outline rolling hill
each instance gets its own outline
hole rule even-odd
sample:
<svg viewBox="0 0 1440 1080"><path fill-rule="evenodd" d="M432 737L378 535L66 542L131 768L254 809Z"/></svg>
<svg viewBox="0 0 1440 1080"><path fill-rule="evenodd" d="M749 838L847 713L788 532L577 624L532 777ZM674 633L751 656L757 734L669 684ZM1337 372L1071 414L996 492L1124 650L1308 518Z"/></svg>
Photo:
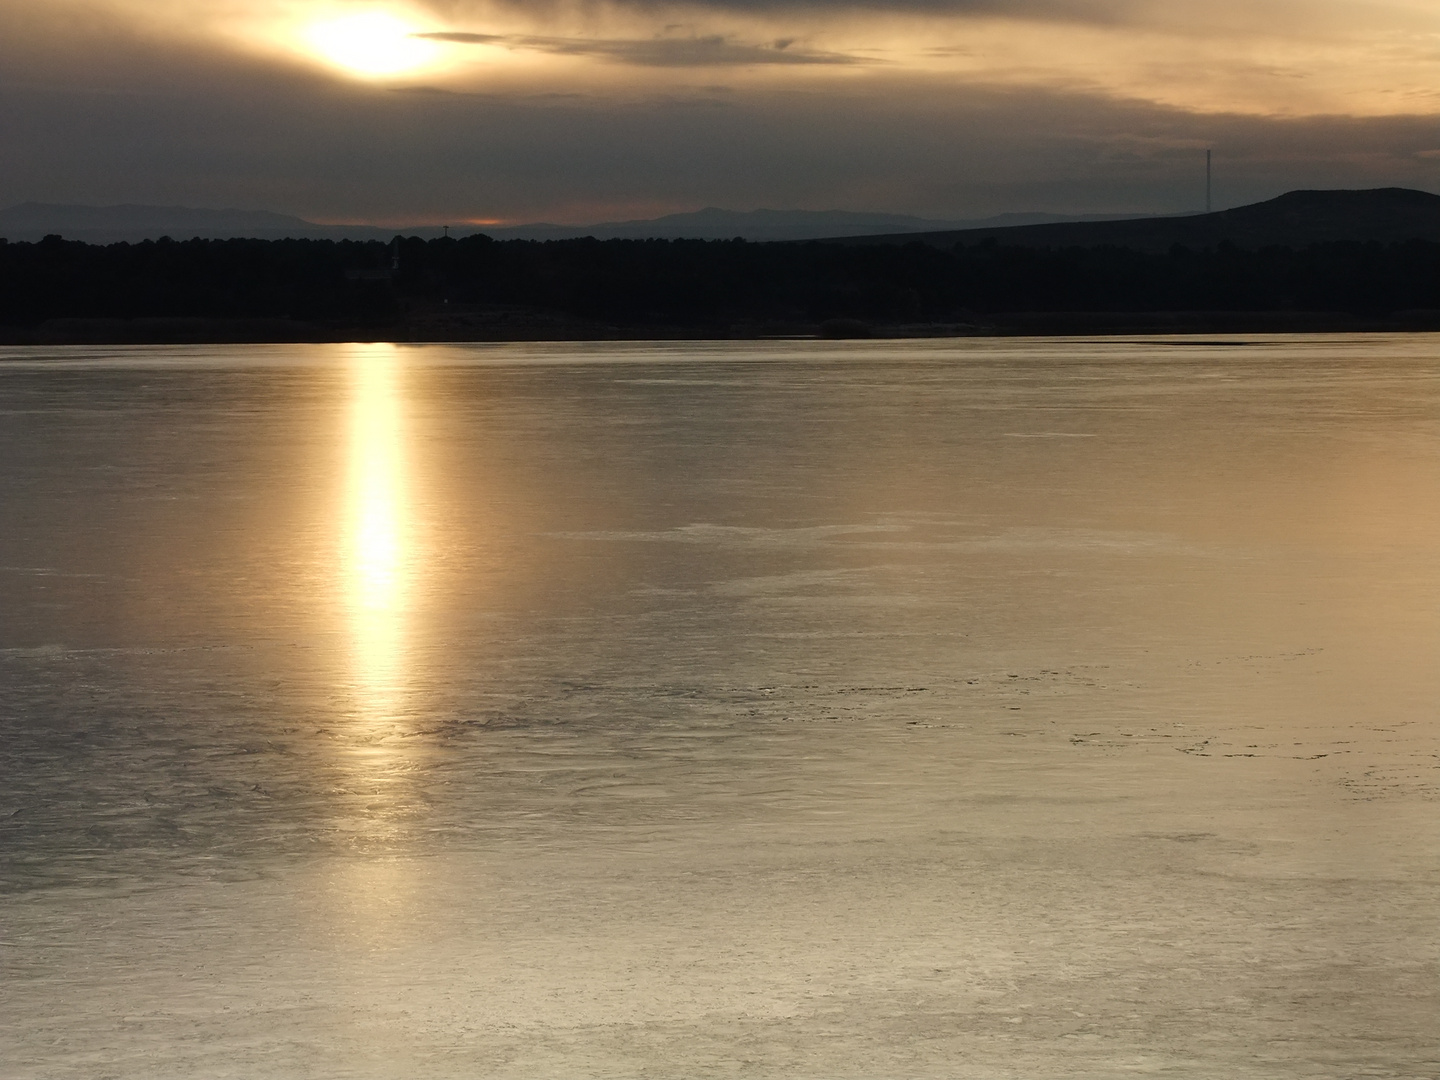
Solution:
<svg viewBox="0 0 1440 1080"><path fill-rule="evenodd" d="M948 249L959 243L968 247L990 241L1005 247L1048 248L1118 247L1147 252L1165 252L1175 245L1196 249L1213 248L1224 242L1247 251L1279 246L1299 248L1322 242L1346 241L1391 243L1415 239L1440 241L1440 195L1403 187L1360 190L1296 190L1267 201L1207 214L1106 221L1077 221L841 238L833 242L860 245L922 243Z"/></svg>

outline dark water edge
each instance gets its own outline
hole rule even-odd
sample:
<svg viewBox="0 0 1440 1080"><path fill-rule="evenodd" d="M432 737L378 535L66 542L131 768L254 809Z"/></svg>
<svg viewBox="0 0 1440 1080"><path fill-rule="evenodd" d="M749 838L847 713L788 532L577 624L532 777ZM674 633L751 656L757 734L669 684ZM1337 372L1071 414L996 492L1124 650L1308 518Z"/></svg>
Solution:
<svg viewBox="0 0 1440 1080"><path fill-rule="evenodd" d="M400 323L374 324L315 322L287 319L159 318L114 319L92 318L53 319L32 327L0 327L0 345L36 346L63 345L276 344L374 342L425 343L585 341L686 341L763 340L778 338L854 338L905 339L1020 336L1123 335L1169 333L1387 333L1440 331L1440 310L1427 309L1380 314L1297 311L1068 312L1064 311L1006 312L974 316L973 321L889 323L854 319L617 326L545 311L497 308L426 312Z"/></svg>

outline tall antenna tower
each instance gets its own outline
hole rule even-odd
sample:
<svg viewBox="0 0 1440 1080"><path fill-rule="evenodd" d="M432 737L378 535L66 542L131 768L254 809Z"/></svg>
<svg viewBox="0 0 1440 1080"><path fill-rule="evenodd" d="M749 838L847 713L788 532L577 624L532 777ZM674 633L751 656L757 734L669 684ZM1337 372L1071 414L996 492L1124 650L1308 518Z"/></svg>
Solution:
<svg viewBox="0 0 1440 1080"><path fill-rule="evenodd" d="M1205 211L1208 215L1212 210L1211 163L1212 149L1206 148L1206 177L1205 200Z"/></svg>

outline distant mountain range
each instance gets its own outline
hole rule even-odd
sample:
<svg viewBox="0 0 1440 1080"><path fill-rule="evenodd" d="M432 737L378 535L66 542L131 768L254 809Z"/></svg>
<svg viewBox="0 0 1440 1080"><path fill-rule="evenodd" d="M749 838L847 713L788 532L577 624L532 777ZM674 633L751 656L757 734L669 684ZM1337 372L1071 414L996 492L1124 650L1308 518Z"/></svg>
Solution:
<svg viewBox="0 0 1440 1080"><path fill-rule="evenodd" d="M989 241L1008 247L1058 248L1111 246L1160 253L1177 244L1194 249L1212 248L1224 242L1250 251L1273 246L1299 248L1326 241L1397 242L1415 239L1440 241L1440 195L1406 188L1382 188L1362 190L1297 190L1263 202L1207 214L1122 220L1023 224L1011 227L988 226L929 232L910 232L839 239L835 242L853 244L898 244L918 241L947 249L958 243L970 246Z"/></svg>
<svg viewBox="0 0 1440 1080"><path fill-rule="evenodd" d="M650 219L575 226L544 223L498 227L455 226L452 237L483 233L496 239L645 238L745 239L753 241L827 240L846 244L884 244L920 242L948 248L959 242L969 246L989 240L1011 247L1125 247L1142 251L1163 251L1175 244L1202 249L1224 242L1250 249L1276 245L1299 247L1322 241L1396 241L1422 239L1440 241L1440 195L1400 187L1365 190L1299 190L1262 202L1213 213L1172 216L1102 215L1069 216L1040 213L1010 213L979 220L939 221L904 215L844 211L762 210L743 212L711 208ZM436 239L444 230L434 225L410 228L319 224L272 212L127 205L106 207L27 203L0 212L0 236L15 241L35 241L49 234L99 244L171 237L176 239L241 237L388 240L398 234Z"/></svg>
<svg viewBox="0 0 1440 1080"><path fill-rule="evenodd" d="M0 211L0 235L12 241L34 241L52 233L91 243L135 242L169 236L176 239L235 237L279 238L291 236L322 236L327 228L284 214L262 211L220 210L134 205L100 207L29 202Z"/></svg>
<svg viewBox="0 0 1440 1080"><path fill-rule="evenodd" d="M1069 216L1043 213L1011 213L978 220L942 221L904 215L839 211L788 211L764 209L746 212L708 208L651 219L601 223L579 226L544 223L487 227L467 225L450 228L452 237L483 233L497 239L644 238L746 239L753 241L790 241L881 234L889 235L1083 221L1116 220L1120 215ZM435 239L445 232L440 226L392 227L317 224L292 216L264 211L128 205L100 207L29 202L0 211L0 236L13 241L35 241L51 234L95 244L135 242L167 236L175 239L244 237L266 239L293 238L387 240L398 234Z"/></svg>

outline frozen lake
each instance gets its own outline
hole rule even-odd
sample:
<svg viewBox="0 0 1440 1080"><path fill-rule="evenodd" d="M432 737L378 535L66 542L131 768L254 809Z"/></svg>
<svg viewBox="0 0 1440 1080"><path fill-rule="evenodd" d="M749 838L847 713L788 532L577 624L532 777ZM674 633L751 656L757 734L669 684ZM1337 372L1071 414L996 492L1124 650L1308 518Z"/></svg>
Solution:
<svg viewBox="0 0 1440 1080"><path fill-rule="evenodd" d="M1440 1075L1440 335L1186 341L974 340L932 342L0 349L0 1076L27 1080L648 1077L1276 1080Z"/></svg>

